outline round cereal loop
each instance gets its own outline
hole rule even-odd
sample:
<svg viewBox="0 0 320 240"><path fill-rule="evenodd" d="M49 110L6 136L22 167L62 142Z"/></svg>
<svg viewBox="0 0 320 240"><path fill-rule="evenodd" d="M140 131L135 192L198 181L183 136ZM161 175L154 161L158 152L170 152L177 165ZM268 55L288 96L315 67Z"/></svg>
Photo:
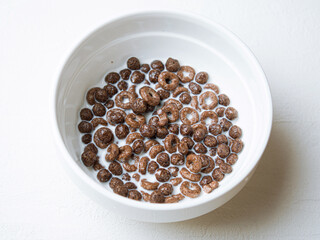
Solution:
<svg viewBox="0 0 320 240"><path fill-rule="evenodd" d="M161 71L165 70L164 69L164 64L159 60L155 60L151 62L151 68L154 69Z"/></svg>
<svg viewBox="0 0 320 240"><path fill-rule="evenodd" d="M207 153L207 148L201 143L196 143L194 147L195 152L205 154L203 153Z"/></svg>
<svg viewBox="0 0 320 240"><path fill-rule="evenodd" d="M195 183L191 183L187 181L185 181L181 184L180 189L181 193L188 197L193 198L195 198L199 196L201 192L201 189L199 185Z"/></svg>
<svg viewBox="0 0 320 240"><path fill-rule="evenodd" d="M150 71L150 67L149 64L143 64L142 63L141 68L140 70L145 73L148 73Z"/></svg>
<svg viewBox="0 0 320 240"><path fill-rule="evenodd" d="M136 70L140 69L140 62L138 58L134 57L130 57L127 61L127 67L132 70Z"/></svg>
<svg viewBox="0 0 320 240"><path fill-rule="evenodd" d="M115 131L116 136L120 139L122 139L127 138L125 137L129 134L129 130L128 126L127 126L123 124L120 124L116 126Z"/></svg>
<svg viewBox="0 0 320 240"><path fill-rule="evenodd" d="M217 140L214 136L210 135L207 135L204 139L204 141L203 141L206 146L211 148L216 146L217 144Z"/></svg>
<svg viewBox="0 0 320 240"><path fill-rule="evenodd" d="M218 101L217 96L212 92L208 91L203 93L202 93L199 98L200 105L203 109L208 110L212 110L218 105ZM208 99L208 98L212 101L208 104L207 102L206 104L206 99Z"/></svg>
<svg viewBox="0 0 320 240"><path fill-rule="evenodd" d="M136 115L135 113L131 113L126 116L125 121L130 127L134 128L138 128L144 124L145 124L146 121L145 116L141 115Z"/></svg>
<svg viewBox="0 0 320 240"><path fill-rule="evenodd" d="M128 83L124 81L120 81L117 85L120 90L127 90L128 88Z"/></svg>
<svg viewBox="0 0 320 240"><path fill-rule="evenodd" d="M165 182L169 181L170 177L171 179L171 174L168 170L163 168L159 168L158 170L157 168L155 175L156 179L160 182Z"/></svg>
<svg viewBox="0 0 320 240"><path fill-rule="evenodd" d="M129 161L131 159L133 152L132 147L128 145L124 145L119 148L119 152L118 159L121 163Z"/></svg>
<svg viewBox="0 0 320 240"><path fill-rule="evenodd" d="M161 72L158 70L153 69L153 71L152 69L149 73L149 80L153 83L157 83L158 81L159 76Z"/></svg>
<svg viewBox="0 0 320 240"><path fill-rule="evenodd" d="M99 171L97 175L98 180L101 182L106 182L110 180L112 176L112 175L108 170L104 169L103 169Z"/></svg>
<svg viewBox="0 0 320 240"><path fill-rule="evenodd" d="M123 123L124 122L126 117L126 113L121 109L112 109L107 112L107 119L108 123L114 126L114 125Z"/></svg>
<svg viewBox="0 0 320 240"><path fill-rule="evenodd" d="M108 85L104 86L104 88L106 91L109 97L110 98L117 94L118 93L118 89L114 86L111 84L106 84Z"/></svg>
<svg viewBox="0 0 320 240"><path fill-rule="evenodd" d="M226 162L231 165L235 164L237 162L238 158L237 154L233 153L232 153L226 158Z"/></svg>
<svg viewBox="0 0 320 240"><path fill-rule="evenodd" d="M119 148L118 145L117 145L113 143L111 144L110 144L107 150L108 154L106 154L105 159L107 162L111 162L116 160L118 156L120 151L119 152Z"/></svg>
<svg viewBox="0 0 320 240"><path fill-rule="evenodd" d="M105 82L112 84L113 84L117 83L120 79L120 75L118 73L114 72L111 72L107 74L105 78Z"/></svg>
<svg viewBox="0 0 320 240"><path fill-rule="evenodd" d="M152 161L148 164L148 173L152 174L156 173L155 172L159 167L160 166L156 163L158 162Z"/></svg>
<svg viewBox="0 0 320 240"><path fill-rule="evenodd" d="M159 191L154 191L150 196L150 202L153 203L164 203L165 201L165 196Z"/></svg>
<svg viewBox="0 0 320 240"><path fill-rule="evenodd" d="M195 81L200 84L204 84L207 83L209 77L207 72L201 72L197 73L197 74L195 78Z"/></svg>
<svg viewBox="0 0 320 240"><path fill-rule="evenodd" d="M210 124L214 124L218 123L218 118L217 114L213 111L205 111L201 113L200 120L202 124L206 124L206 121L208 118L211 119L211 120Z"/></svg>
<svg viewBox="0 0 320 240"><path fill-rule="evenodd" d="M81 120L89 121L93 118L93 114L89 108L83 108L82 110L81 108L80 115Z"/></svg>
<svg viewBox="0 0 320 240"><path fill-rule="evenodd" d="M78 129L80 133L91 133L91 132L93 129L93 127L91 123L85 121L81 121L78 125Z"/></svg>
<svg viewBox="0 0 320 240"><path fill-rule="evenodd" d="M230 150L229 146L223 143L222 143L218 145L217 149L217 153L219 157L224 158L228 156L230 152Z"/></svg>
<svg viewBox="0 0 320 240"><path fill-rule="evenodd" d="M170 57L171 58L168 58L165 65L167 70L171 72L176 72L180 69L180 65L178 60L176 59L174 59Z"/></svg>
<svg viewBox="0 0 320 240"><path fill-rule="evenodd" d="M220 169L219 168L215 168L217 169L214 169L212 175L213 179L217 181L221 181L224 177L224 175Z"/></svg>
<svg viewBox="0 0 320 240"><path fill-rule="evenodd" d="M211 134L216 136L222 133L222 127L218 124L211 124L209 127L209 131Z"/></svg>
<svg viewBox="0 0 320 240"><path fill-rule="evenodd" d="M93 164L98 160L97 154L92 151L86 151L82 153L81 158L82 161L86 167L90 167L94 165Z"/></svg>
<svg viewBox="0 0 320 240"><path fill-rule="evenodd" d="M165 113L167 116L169 123L171 123L176 122L179 118L179 111L176 105L172 103L171 104L167 104L161 108L161 110L159 111L160 115L161 113Z"/></svg>
<svg viewBox="0 0 320 240"><path fill-rule="evenodd" d="M199 155L193 154L189 154L186 159L186 165L189 170L194 173L197 173L201 171L202 165L201 160Z"/></svg>
<svg viewBox="0 0 320 240"><path fill-rule="evenodd" d="M190 85L188 86L191 92L196 95L200 94L202 90L201 86L199 84L192 82L188 84Z"/></svg>
<svg viewBox="0 0 320 240"><path fill-rule="evenodd" d="M173 191L173 187L172 184L168 183L166 183L162 184L159 188L160 193L161 192L166 196L170 195L170 193L171 195Z"/></svg>
<svg viewBox="0 0 320 240"><path fill-rule="evenodd" d="M113 141L114 137L112 132L109 128L103 127L102 127L95 132L94 137L94 141L97 146L103 149L104 149Z"/></svg>
<svg viewBox="0 0 320 240"><path fill-rule="evenodd" d="M124 80L128 80L131 74L131 70L129 69L125 69L121 70L119 74L120 74L121 78Z"/></svg>
<svg viewBox="0 0 320 240"><path fill-rule="evenodd" d="M177 75L171 72L170 72L165 71L161 73L158 78L158 81L161 87L165 90L171 91L175 90L178 86L179 82L179 79Z"/></svg>
<svg viewBox="0 0 320 240"><path fill-rule="evenodd" d="M218 97L219 101L219 105L220 104L224 106L228 106L230 104L230 100L228 96L225 94L220 94Z"/></svg>
<svg viewBox="0 0 320 240"><path fill-rule="evenodd" d="M139 71L134 71L131 76L130 78L131 82L135 84L139 84L143 82L145 79L145 74L144 74Z"/></svg>
<svg viewBox="0 0 320 240"><path fill-rule="evenodd" d="M126 140L126 144L130 144L134 142L136 140L143 140L144 138L140 133L134 132L135 133L131 133L127 136Z"/></svg>
<svg viewBox="0 0 320 240"><path fill-rule="evenodd" d="M146 112L147 110L147 102L144 100L140 98L136 98L132 103L131 101L131 108L135 114L141 114Z"/></svg>
<svg viewBox="0 0 320 240"><path fill-rule="evenodd" d="M110 172L114 175L118 176L121 175L123 171L121 166L120 163L119 163L115 161L111 162L108 168Z"/></svg>
<svg viewBox="0 0 320 240"><path fill-rule="evenodd" d="M105 115L106 111L105 107L101 104L100 103L96 103L95 105L94 103L92 110L94 114L94 115L99 116L101 117Z"/></svg>
<svg viewBox="0 0 320 240"><path fill-rule="evenodd" d="M145 146L143 141L138 139L139 140L135 140L133 143L132 147L133 151L135 154L139 154L144 151Z"/></svg>
<svg viewBox="0 0 320 240"><path fill-rule="evenodd" d="M228 107L225 111L226 118L230 120L232 120L238 117L238 112L235 108L231 107Z"/></svg>
<svg viewBox="0 0 320 240"><path fill-rule="evenodd" d="M177 146L180 141L178 137L177 136L173 134L169 134L165 139L164 142L164 146L167 152L172 153L176 152L177 150Z"/></svg>
<svg viewBox="0 0 320 240"><path fill-rule="evenodd" d="M185 158L182 154L178 153L175 153L171 155L171 162L174 166L175 165L179 166L184 165L185 159Z"/></svg>
<svg viewBox="0 0 320 240"><path fill-rule="evenodd" d="M93 129L97 129L95 128L100 125L105 126L109 125L108 124L107 121L103 118L95 118L93 119L92 119L91 123L93 127Z"/></svg>
<svg viewBox="0 0 320 240"><path fill-rule="evenodd" d="M180 171L181 176L185 179L189 180L193 182L197 182L200 181L201 175L200 173L193 173L191 172L187 169L186 168L182 168Z"/></svg>
<svg viewBox="0 0 320 240"><path fill-rule="evenodd" d="M189 91L186 87L180 86L179 86L173 91L172 95L173 97L177 97L179 95L184 92L185 93L189 93Z"/></svg>
<svg viewBox="0 0 320 240"><path fill-rule="evenodd" d="M181 66L180 70L177 73L178 77L179 77L181 82L183 83L187 83L192 81L193 80L195 75L195 71L192 67L188 66Z"/></svg>
<svg viewBox="0 0 320 240"><path fill-rule="evenodd" d="M231 147L232 152L236 153L240 153L242 151L243 147L243 141L242 143L241 139L235 139L232 144Z"/></svg>
<svg viewBox="0 0 320 240"><path fill-rule="evenodd" d="M232 139L240 138L242 136L242 132L241 128L236 125L235 125L230 128L229 133L230 137L234 138Z"/></svg>
<svg viewBox="0 0 320 240"><path fill-rule="evenodd" d="M149 87L145 86L145 87L140 88L139 92L143 100L145 100L147 103L148 104L152 106L156 106L159 105L160 101L160 97L158 93L153 89Z"/></svg>
<svg viewBox="0 0 320 240"><path fill-rule="evenodd" d="M90 134L86 134L82 136L81 141L85 144L87 144L91 142L92 140L92 135Z"/></svg>
<svg viewBox="0 0 320 240"><path fill-rule="evenodd" d="M86 99L89 105L92 105L96 103L95 98L95 92L101 88L95 87L95 88L91 88L87 93L86 95Z"/></svg>
<svg viewBox="0 0 320 240"><path fill-rule="evenodd" d="M204 88L205 89L209 89L213 90L216 94L219 94L220 91L218 86L212 83L209 83L205 85Z"/></svg>
<svg viewBox="0 0 320 240"><path fill-rule="evenodd" d="M117 94L115 98L115 102L116 106L125 109L130 109L131 107L130 105L135 99L134 95L131 92L127 91L123 91L118 94ZM125 99L128 99L128 102L124 102Z"/></svg>
<svg viewBox="0 0 320 240"><path fill-rule="evenodd" d="M199 120L199 116L198 112L194 109L189 107L184 107L180 112L180 120L185 124L192 125L198 122ZM189 120L188 115L191 115L191 117Z"/></svg>
<svg viewBox="0 0 320 240"><path fill-rule="evenodd" d="M183 106L178 100L174 99L170 99L164 102L164 106L171 104L175 104L177 106L178 110L180 110L184 107Z"/></svg>
<svg viewBox="0 0 320 240"><path fill-rule="evenodd" d="M156 128L153 126L148 124L144 124L140 126L139 130L142 136L145 137L151 138L155 136L156 134Z"/></svg>
<svg viewBox="0 0 320 240"><path fill-rule="evenodd" d="M140 192L136 190L130 190L128 193L128 198L134 200L140 201L142 198L142 196Z"/></svg>

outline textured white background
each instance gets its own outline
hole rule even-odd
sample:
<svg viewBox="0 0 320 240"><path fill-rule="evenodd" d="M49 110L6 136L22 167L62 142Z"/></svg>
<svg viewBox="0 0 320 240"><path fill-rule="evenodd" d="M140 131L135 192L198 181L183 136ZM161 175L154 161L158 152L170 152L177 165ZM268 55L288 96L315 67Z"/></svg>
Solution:
<svg viewBox="0 0 320 240"><path fill-rule="evenodd" d="M0 0L0 149L0 239L188 239L320 239L320 159L320 109L319 105L320 77L320 1L293 0L273 1L264 0L184 1L137 1L107 0L84 2L77 0L72 1ZM73 185L60 166L52 138L49 117L49 94L54 74L61 59L86 33L122 11L147 8L155 9L166 8L175 8L194 12L210 18L232 30L251 48L259 60L269 80L274 102L274 123L269 144L255 175L244 189L232 200L217 210L199 218L175 224L151 224L132 221L107 211L85 196Z"/></svg>

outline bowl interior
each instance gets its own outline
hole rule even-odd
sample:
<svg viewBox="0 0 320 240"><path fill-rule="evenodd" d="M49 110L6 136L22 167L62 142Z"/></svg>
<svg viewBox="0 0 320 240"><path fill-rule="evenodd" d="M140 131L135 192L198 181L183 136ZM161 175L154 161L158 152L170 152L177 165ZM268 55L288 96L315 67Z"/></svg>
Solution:
<svg viewBox="0 0 320 240"><path fill-rule="evenodd" d="M130 16L116 20L95 31L77 47L67 61L61 73L56 94L56 116L59 130L65 146L72 158L83 171L92 178L92 171L83 166L80 160L80 151L79 134L77 129L78 113L85 100L85 94L88 89L99 84L106 72L118 70L125 65L127 59L132 56L136 56L143 62L150 63L151 60L158 59L165 61L169 56L178 59L182 65L189 65L194 67L196 71L207 71L210 77L209 81L218 85L221 92L227 94L231 100L231 105L239 111L239 118L235 123L243 129L243 140L245 146L231 174L227 175L217 190L211 194L207 194L191 202L198 203L212 199L222 194L229 188L238 182L242 181L255 166L259 159L265 147L270 132L271 122L271 105L269 89L266 82L265 77L255 59L240 41L220 27L201 19L197 19L183 15L164 13L144 13ZM93 179L92 184L99 185L96 187L105 188L102 184ZM105 189L106 195L112 198L114 194L110 194ZM191 204L183 201L178 205ZM132 201L124 198L120 201Z"/></svg>

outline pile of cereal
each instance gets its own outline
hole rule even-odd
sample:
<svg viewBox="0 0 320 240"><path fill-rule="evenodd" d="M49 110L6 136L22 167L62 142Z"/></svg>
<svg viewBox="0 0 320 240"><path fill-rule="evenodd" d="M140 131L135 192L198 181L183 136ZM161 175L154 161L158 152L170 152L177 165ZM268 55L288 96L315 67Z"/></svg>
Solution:
<svg viewBox="0 0 320 240"><path fill-rule="evenodd" d="M243 147L243 143L240 138L242 134L241 128L231 122L239 116L236 109L229 106L230 101L227 95L220 94L218 86L212 83L207 83L209 75L205 72L196 73L191 66L181 66L178 60L171 58L167 59L165 65L158 59L149 64L140 64L139 59L132 57L127 60L127 68L117 72L109 72L103 80L107 83L103 88L95 87L89 90L86 95L86 106L80 110L81 121L78 125L84 149L81 158L84 165L98 171L97 178L102 183L110 182L106 187L111 189L116 194L136 200L142 200L154 203L175 203L187 197L194 198L198 197L202 192L209 193L216 189L225 175L232 172L232 165L235 164Z"/></svg>

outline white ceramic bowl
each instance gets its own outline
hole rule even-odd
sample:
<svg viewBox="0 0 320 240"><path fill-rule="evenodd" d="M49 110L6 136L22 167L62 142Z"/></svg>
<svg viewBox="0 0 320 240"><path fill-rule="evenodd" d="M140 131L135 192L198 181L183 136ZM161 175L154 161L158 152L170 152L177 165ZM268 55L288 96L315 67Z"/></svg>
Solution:
<svg viewBox="0 0 320 240"><path fill-rule="evenodd" d="M136 220L151 222L169 222L180 221L196 217L212 211L228 201L240 191L252 175L266 146L271 129L272 121L272 101L266 78L259 64L248 48L234 35L219 25L201 17L179 12L141 12L122 16L112 20L92 32L79 43L62 65L55 84L53 103L54 132L57 144L63 156L62 162L73 180L88 196L114 212ZM232 171L221 183L220 187L210 194L206 194L191 201L182 201L176 204L153 204L135 201L119 196L106 190L104 186L91 177L89 171L81 162L79 157L81 153L77 125L79 110L83 103L85 92L100 81L106 72L122 66L130 56L136 56L144 62L159 58L164 59L171 57L179 59L183 64L194 66L197 71L203 70L209 72L210 80L218 85L223 93L227 94L231 99L231 104L239 111L239 119L237 123L243 130L243 140L246 145Z"/></svg>

